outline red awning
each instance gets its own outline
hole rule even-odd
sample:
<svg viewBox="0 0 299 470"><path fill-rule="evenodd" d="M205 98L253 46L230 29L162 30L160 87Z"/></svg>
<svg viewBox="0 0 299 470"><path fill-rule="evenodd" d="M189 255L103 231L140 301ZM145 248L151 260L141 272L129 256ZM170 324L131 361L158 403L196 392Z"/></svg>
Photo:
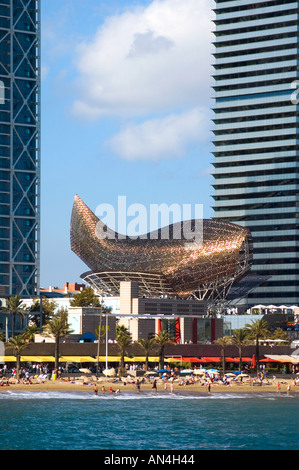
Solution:
<svg viewBox="0 0 299 470"><path fill-rule="evenodd" d="M198 363L217 362L221 362L221 358L219 357L202 357L200 358L192 356L182 356L182 358L181 358L178 356L174 357L177 361L194 363ZM167 356L168 360L169 359L173 358L171 356Z"/></svg>
<svg viewBox="0 0 299 470"><path fill-rule="evenodd" d="M185 356L179 357L181 356L176 356L175 358L170 356L167 356L167 359L172 359L172 358L176 360L177 361L195 363L201 363L206 362L201 358L200 358L192 356Z"/></svg>
<svg viewBox="0 0 299 470"><path fill-rule="evenodd" d="M226 362L233 362L238 363L240 362L240 358L238 357L226 357ZM251 362L252 357L242 357L242 362Z"/></svg>
<svg viewBox="0 0 299 470"><path fill-rule="evenodd" d="M182 362L198 363L202 363L202 359L200 359L197 357L182 357Z"/></svg>
<svg viewBox="0 0 299 470"><path fill-rule="evenodd" d="M176 361L195 363L215 363L222 362L222 358L220 357L202 357L200 358L192 356L182 356L182 358L178 357L177 355L175 359L178 360ZM240 361L239 357L227 357L225 358L226 362L240 363L238 362ZM251 362L252 358L250 357L242 357L242 362ZM167 356L168 359L171 359L171 356Z"/></svg>
<svg viewBox="0 0 299 470"><path fill-rule="evenodd" d="M202 357L201 360L202 358L203 362L209 363L212 362L221 362L221 357Z"/></svg>

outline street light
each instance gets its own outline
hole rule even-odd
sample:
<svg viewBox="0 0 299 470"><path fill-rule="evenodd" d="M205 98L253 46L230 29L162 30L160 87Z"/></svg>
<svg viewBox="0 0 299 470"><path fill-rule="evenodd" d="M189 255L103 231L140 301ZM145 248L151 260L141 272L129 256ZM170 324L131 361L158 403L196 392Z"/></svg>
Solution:
<svg viewBox="0 0 299 470"><path fill-rule="evenodd" d="M106 370L108 370L108 316L106 313Z"/></svg>
<svg viewBox="0 0 299 470"><path fill-rule="evenodd" d="M101 302L100 319L99 329L98 334L98 338L97 355L97 363L96 374L98 377L99 361L100 344L101 325L102 323L102 302Z"/></svg>

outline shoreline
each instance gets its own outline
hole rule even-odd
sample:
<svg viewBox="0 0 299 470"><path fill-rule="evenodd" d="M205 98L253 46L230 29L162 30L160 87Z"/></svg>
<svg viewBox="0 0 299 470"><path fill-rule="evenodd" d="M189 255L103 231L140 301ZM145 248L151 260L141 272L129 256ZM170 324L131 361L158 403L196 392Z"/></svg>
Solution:
<svg viewBox="0 0 299 470"><path fill-rule="evenodd" d="M62 380L47 380L43 383L19 384L10 384L7 386L0 387L0 392L4 393L9 391L46 392L86 392L94 395L95 384L97 384L98 390L98 395L103 395L102 387L105 387L104 394L111 394L110 387L115 393L118 388L121 394L128 392L134 392L138 395L142 395L142 391L148 392L152 390L152 383L141 383L139 393L137 390L136 384L128 383L125 386L123 382L114 382L110 379L102 379L96 382L91 380L85 383L81 380L66 381ZM182 385L175 383L173 390L174 394L180 393L186 395L193 395L208 396L219 393L226 394L244 393L253 394L274 393L278 395L282 395L299 396L299 386L293 386L293 379L284 379L270 384L258 385L252 385L248 383L244 383L227 385L212 383L209 391L207 385L198 382L194 384ZM166 392L164 389L164 383L158 380L157 383L157 395L171 395L170 384L168 382ZM277 384L279 382L281 383L279 391Z"/></svg>

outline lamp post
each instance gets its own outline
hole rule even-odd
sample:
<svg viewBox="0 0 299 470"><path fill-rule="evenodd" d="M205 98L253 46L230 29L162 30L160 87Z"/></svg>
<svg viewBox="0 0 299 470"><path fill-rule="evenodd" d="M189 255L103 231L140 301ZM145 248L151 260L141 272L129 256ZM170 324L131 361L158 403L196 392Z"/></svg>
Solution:
<svg viewBox="0 0 299 470"><path fill-rule="evenodd" d="M98 338L97 355L97 361L96 376L98 376L99 362L100 344L101 327L102 319L102 302L101 302L100 319L98 334Z"/></svg>
<svg viewBox="0 0 299 470"><path fill-rule="evenodd" d="M106 313L106 370L108 370L108 316Z"/></svg>
<svg viewBox="0 0 299 470"><path fill-rule="evenodd" d="M40 295L40 334L42 334L43 328L43 304L42 295Z"/></svg>

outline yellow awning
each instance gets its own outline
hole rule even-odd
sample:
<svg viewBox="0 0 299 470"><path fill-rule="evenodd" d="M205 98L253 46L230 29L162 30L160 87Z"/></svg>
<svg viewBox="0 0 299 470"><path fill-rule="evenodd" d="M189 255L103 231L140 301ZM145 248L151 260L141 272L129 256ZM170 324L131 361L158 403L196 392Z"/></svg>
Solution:
<svg viewBox="0 0 299 470"><path fill-rule="evenodd" d="M97 362L97 359L90 356L62 356L59 358L59 362L71 362L78 363L93 362Z"/></svg>
<svg viewBox="0 0 299 470"><path fill-rule="evenodd" d="M145 362L146 358L145 356L139 357L141 356L136 356L133 358L134 362Z"/></svg>
<svg viewBox="0 0 299 470"><path fill-rule="evenodd" d="M108 362L119 362L120 360L120 356L108 356ZM106 361L106 356L103 356L104 359L101 361L104 362Z"/></svg>
<svg viewBox="0 0 299 470"><path fill-rule="evenodd" d="M135 356L132 358L125 356L124 360L126 361L124 362L145 362L145 356ZM108 356L108 362L119 362L120 360L120 356ZM159 361L159 357L149 357L149 362L157 362ZM106 356L99 356L99 362L105 362L106 360ZM95 360L95 362L97 358L96 356Z"/></svg>
<svg viewBox="0 0 299 470"><path fill-rule="evenodd" d="M21 356L21 362L53 362L55 361L55 357L53 356Z"/></svg>
<svg viewBox="0 0 299 470"><path fill-rule="evenodd" d="M146 358L145 356L135 356L133 359L134 362L145 362ZM181 360L176 358L168 358L164 359L164 362L170 363L171 362L181 362ZM149 362L159 362L159 357L157 356L150 356L148 359Z"/></svg>
<svg viewBox="0 0 299 470"><path fill-rule="evenodd" d="M1 363L5 362L3 363L8 362L14 362L16 361L16 357L14 356L0 356L0 361Z"/></svg>
<svg viewBox="0 0 299 470"><path fill-rule="evenodd" d="M149 362L159 362L159 356L150 356L149 358Z"/></svg>
<svg viewBox="0 0 299 470"><path fill-rule="evenodd" d="M66 362L83 363L88 362L97 363L97 357L85 356L62 356L59 358L59 362ZM21 356L21 362L35 362L39 363L50 362L55 362L55 356ZM145 356L135 356L132 358L125 356L125 362L145 362ZM0 362L16 362L16 357L14 356L0 356ZM120 356L108 356L108 362L120 362ZM149 356L149 362L159 362L159 356ZM168 358L163 361L167 363L170 362L179 361L179 359L172 358ZM106 356L99 356L99 362L106 362Z"/></svg>
<svg viewBox="0 0 299 470"><path fill-rule="evenodd" d="M39 356L21 356L21 362L41 362Z"/></svg>
<svg viewBox="0 0 299 470"><path fill-rule="evenodd" d="M106 361L106 357L104 356L99 356L98 360L100 361L98 362L105 362ZM97 355L96 357L96 362L97 360Z"/></svg>
<svg viewBox="0 0 299 470"><path fill-rule="evenodd" d="M134 362L145 362L146 358L145 356L136 356L132 359L134 359ZM157 356L149 356L148 359L149 362L157 362L159 361L159 357Z"/></svg>
<svg viewBox="0 0 299 470"><path fill-rule="evenodd" d="M55 357L53 356L40 356L40 361L38 362L55 362Z"/></svg>
<svg viewBox="0 0 299 470"><path fill-rule="evenodd" d="M135 358L132 358L125 356L124 359L125 362L137 362L133 359Z"/></svg>

